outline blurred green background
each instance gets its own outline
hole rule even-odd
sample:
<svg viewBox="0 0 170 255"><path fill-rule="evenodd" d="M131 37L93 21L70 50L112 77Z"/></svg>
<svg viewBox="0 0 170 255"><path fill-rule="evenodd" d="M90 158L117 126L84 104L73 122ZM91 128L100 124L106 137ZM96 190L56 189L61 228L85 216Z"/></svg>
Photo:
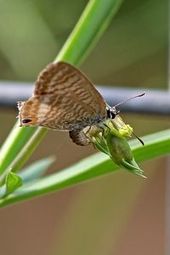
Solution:
<svg viewBox="0 0 170 255"><path fill-rule="evenodd" d="M61 255L110 255L114 254L119 255L129 254L134 255L160 255L165 254L165 234L166 230L165 217L165 181L167 164L166 159L164 158L144 163L142 167L149 178L145 180L130 174L124 170L119 171L111 175L94 180L55 194L23 203L9 208L1 209L0 214L0 244L1 254L6 255L12 254ZM81 68L90 78L94 83L99 84L144 88L154 88L167 89L168 79L168 1L150 0L126 0L122 5L119 12L97 46L83 64ZM67 1L69 0L40 0L28 1L24 0L0 0L0 80L31 81L35 80L38 73L45 65L53 60L72 30L88 1L82 0ZM28 163L49 155L56 155L57 159L51 170L56 171L75 162L80 159L95 152L92 147L78 147L70 141L67 133L50 131ZM169 117L139 115L135 114L122 114L123 119L132 126L137 134L141 136L145 134L164 129L169 127ZM0 109L1 124L0 129L0 143L2 144L15 122L17 111Z"/></svg>

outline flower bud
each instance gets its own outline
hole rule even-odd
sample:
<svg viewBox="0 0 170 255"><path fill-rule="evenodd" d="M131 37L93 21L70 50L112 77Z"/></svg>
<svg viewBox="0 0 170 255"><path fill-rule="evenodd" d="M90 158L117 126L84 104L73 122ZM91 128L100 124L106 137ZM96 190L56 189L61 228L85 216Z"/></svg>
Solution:
<svg viewBox="0 0 170 255"><path fill-rule="evenodd" d="M145 177L143 174L143 170L140 169L134 158L130 147L127 141L127 137L131 137L133 130L129 125L126 125L120 117L121 116L116 116L116 118L112 120L107 120L102 127L94 126L92 127L88 134L88 136L91 141L95 146L97 149L105 153L110 156L111 159L118 165L124 168L125 168L135 174L140 176Z"/></svg>
<svg viewBox="0 0 170 255"><path fill-rule="evenodd" d="M145 177L143 174L143 170L139 168L139 167L135 161L130 147L127 141L124 137L119 137L110 133L105 137L109 153L112 160L118 165L124 168L125 168L135 174L140 176Z"/></svg>

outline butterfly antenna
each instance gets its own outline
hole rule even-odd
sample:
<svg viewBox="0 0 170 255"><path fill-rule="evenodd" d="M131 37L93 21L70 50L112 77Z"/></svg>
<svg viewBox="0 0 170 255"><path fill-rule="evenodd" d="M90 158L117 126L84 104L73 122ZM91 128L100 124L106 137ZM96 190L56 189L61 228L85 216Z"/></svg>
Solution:
<svg viewBox="0 0 170 255"><path fill-rule="evenodd" d="M118 103L119 104L117 104L113 106L116 107L125 103L129 101L130 100L140 97L144 96L146 94L144 93L137 95L129 98L125 100Z"/></svg>
<svg viewBox="0 0 170 255"><path fill-rule="evenodd" d="M132 132L133 136L138 139L138 140L144 147L144 143L142 139L137 136L134 132Z"/></svg>

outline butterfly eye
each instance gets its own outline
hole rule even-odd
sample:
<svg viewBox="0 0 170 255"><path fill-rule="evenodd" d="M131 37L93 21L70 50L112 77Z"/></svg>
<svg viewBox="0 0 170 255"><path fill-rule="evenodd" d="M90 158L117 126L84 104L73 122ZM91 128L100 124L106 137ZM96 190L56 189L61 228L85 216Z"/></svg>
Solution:
<svg viewBox="0 0 170 255"><path fill-rule="evenodd" d="M24 124L31 122L31 119L23 119L22 122Z"/></svg>

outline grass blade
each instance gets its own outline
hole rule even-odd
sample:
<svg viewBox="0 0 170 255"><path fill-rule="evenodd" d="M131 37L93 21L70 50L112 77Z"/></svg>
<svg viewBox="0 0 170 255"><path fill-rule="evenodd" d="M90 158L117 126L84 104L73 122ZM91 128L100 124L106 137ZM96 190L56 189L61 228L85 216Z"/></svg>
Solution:
<svg viewBox="0 0 170 255"><path fill-rule="evenodd" d="M62 171L43 178L35 183L27 186L23 186L17 190L12 194L5 198L0 200L0 207L2 207L25 200L42 195L46 194L69 187L96 177L107 174L112 173L119 168L111 161L107 155L100 153L96 153L98 154L93 155L66 169ZM130 143L133 150L136 160L140 161L152 159L156 157L170 153L170 130L167 130L146 136L142 138L145 142L145 146L142 146L134 140Z"/></svg>

